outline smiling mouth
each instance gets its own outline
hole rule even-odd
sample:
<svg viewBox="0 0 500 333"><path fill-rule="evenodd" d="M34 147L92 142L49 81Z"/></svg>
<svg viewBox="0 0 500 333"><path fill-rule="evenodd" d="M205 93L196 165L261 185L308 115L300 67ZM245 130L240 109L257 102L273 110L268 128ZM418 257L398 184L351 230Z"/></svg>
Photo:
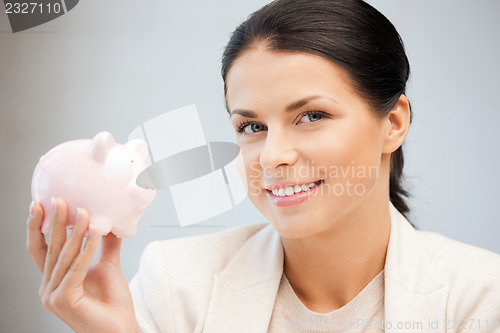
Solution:
<svg viewBox="0 0 500 333"><path fill-rule="evenodd" d="M283 188L271 190L266 189L267 192L271 195L275 197L289 197L293 196L297 194L308 192L312 189L324 183L324 179L322 179L312 183L300 185L289 186L285 188Z"/></svg>

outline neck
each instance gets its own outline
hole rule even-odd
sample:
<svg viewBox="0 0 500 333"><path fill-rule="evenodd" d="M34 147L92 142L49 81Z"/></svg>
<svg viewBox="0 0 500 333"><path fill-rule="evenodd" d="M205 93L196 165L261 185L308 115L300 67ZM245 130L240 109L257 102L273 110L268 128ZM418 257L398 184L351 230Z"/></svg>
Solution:
<svg viewBox="0 0 500 333"><path fill-rule="evenodd" d="M284 250L284 271L295 292L304 305L311 310L318 312L329 312L345 305L357 295L384 267L390 232L390 215L388 197L375 194L372 198L384 198L376 200L367 200L339 220L332 223L332 227L310 237L293 239L281 237Z"/></svg>

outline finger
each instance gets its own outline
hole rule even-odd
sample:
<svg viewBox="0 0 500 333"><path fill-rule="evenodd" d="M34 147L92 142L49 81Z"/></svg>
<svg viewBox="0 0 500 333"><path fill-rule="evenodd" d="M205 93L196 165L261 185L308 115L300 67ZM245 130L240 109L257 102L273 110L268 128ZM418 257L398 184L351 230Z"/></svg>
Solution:
<svg viewBox="0 0 500 333"><path fill-rule="evenodd" d="M64 277L60 285L62 289L71 290L78 287L82 285L86 277L89 268L98 246L100 235L90 223L88 230L88 236L86 241L84 247L73 262L67 273Z"/></svg>
<svg viewBox="0 0 500 333"><path fill-rule="evenodd" d="M30 215L27 220L27 243L26 245L27 249L41 273L43 273L47 251L47 247L44 236L41 231L41 227L43 220L43 210L40 204L32 202L30 208Z"/></svg>
<svg viewBox="0 0 500 333"><path fill-rule="evenodd" d="M100 261L109 262L115 265L120 266L120 252L122 241L122 239L117 237L117 236L110 232L108 235L102 237L101 250L100 257Z"/></svg>
<svg viewBox="0 0 500 333"><path fill-rule="evenodd" d="M54 198L52 200L52 206L50 228L50 233L47 252L43 274L43 278L42 285L47 285L59 256L59 254L66 240L67 205L63 200Z"/></svg>
<svg viewBox="0 0 500 333"><path fill-rule="evenodd" d="M70 267L81 250L82 243L89 223L89 216L80 207L77 211L76 222L71 235L64 245L61 251L47 286L47 290L51 291L57 288L69 270Z"/></svg>

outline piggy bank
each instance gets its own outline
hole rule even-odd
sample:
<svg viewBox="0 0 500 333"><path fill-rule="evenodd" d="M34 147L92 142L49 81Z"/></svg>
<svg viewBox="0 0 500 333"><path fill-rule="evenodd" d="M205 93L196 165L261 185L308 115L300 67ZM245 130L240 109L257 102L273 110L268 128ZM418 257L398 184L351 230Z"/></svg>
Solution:
<svg viewBox="0 0 500 333"><path fill-rule="evenodd" d="M41 229L42 233L48 233L50 228L51 198L56 197L64 199L68 206L68 229L74 225L77 207L85 208L89 212L90 222L101 235L111 232L120 237L126 237L135 235L138 221L148 205L154 201L156 192L153 188L149 189L139 187L136 183L136 176L147 167L144 163L147 153L147 144L141 140L132 140L124 145L117 144L111 134L107 132L101 132L92 139L71 141L60 144L41 157L34 171L31 190L33 200L42 204L44 211L44 219Z"/></svg>

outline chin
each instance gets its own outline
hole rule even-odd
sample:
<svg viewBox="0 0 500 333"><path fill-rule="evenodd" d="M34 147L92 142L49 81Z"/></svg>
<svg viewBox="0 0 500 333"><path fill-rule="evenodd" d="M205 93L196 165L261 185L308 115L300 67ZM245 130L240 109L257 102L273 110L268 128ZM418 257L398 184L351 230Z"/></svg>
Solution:
<svg viewBox="0 0 500 333"><path fill-rule="evenodd" d="M265 218L271 223L273 227L282 237L291 239L306 238L314 235L320 232L327 227L324 223L330 220L324 217L325 211L320 207L324 207L324 203L322 203L320 198L315 198L320 200L318 203L310 202L295 207L285 208L275 208L264 191L258 194L249 195L249 199Z"/></svg>
<svg viewBox="0 0 500 333"><path fill-rule="evenodd" d="M288 219L280 219L280 221L272 220L271 218L270 222L275 230L279 233L281 237L286 238L293 239L306 238L312 236L320 231L319 226L308 224L311 222L300 219L286 218Z"/></svg>

